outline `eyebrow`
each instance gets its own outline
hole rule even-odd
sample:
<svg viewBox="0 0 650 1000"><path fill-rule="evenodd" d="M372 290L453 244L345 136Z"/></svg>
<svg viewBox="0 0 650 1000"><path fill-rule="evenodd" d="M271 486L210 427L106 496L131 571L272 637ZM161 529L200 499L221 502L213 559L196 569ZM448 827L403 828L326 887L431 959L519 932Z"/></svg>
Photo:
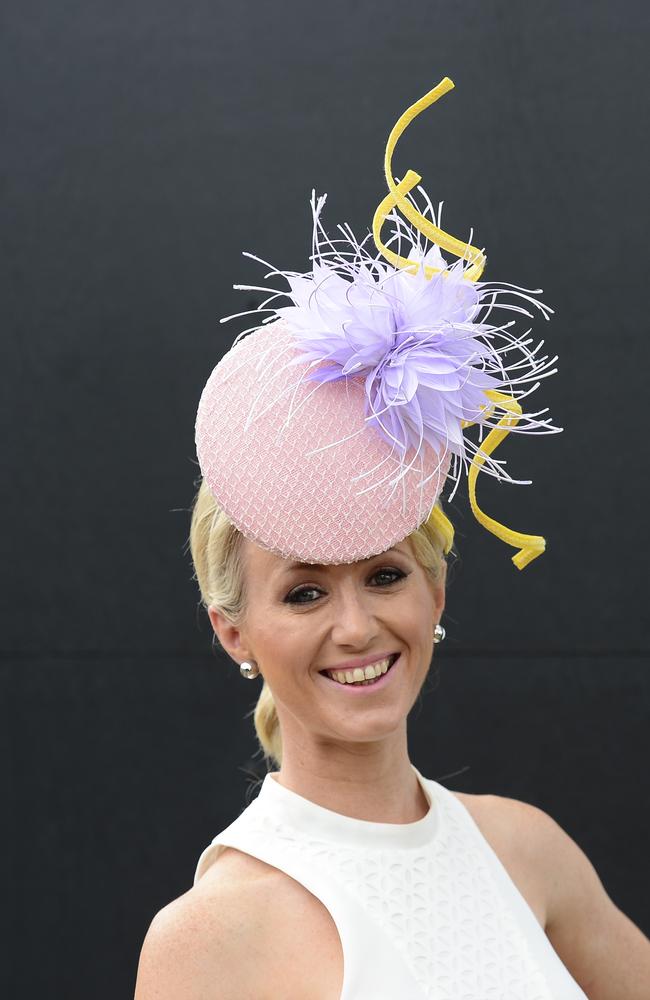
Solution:
<svg viewBox="0 0 650 1000"><path fill-rule="evenodd" d="M292 561L283 566L281 571L284 573L299 569L304 569L317 571L327 568L327 564L308 563L295 561ZM405 556L408 554L399 549L392 547L384 552L374 555L363 561L370 561L381 556L386 556L392 553Z"/></svg>

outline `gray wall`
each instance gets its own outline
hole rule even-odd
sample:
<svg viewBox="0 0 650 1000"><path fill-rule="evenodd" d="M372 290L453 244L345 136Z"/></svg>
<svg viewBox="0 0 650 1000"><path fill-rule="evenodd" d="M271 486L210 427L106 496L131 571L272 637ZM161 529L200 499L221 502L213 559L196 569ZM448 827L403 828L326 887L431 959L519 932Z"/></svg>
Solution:
<svg viewBox="0 0 650 1000"><path fill-rule="evenodd" d="M648 933L647 870L648 661L647 260L647 6L639 2L475 2L408 5L374 2L74 2L54 3L5 3L0 61L3 89L2 285L4 460L2 556L2 755L8 823L7 996L131 996L140 944L153 913L190 886L199 852L256 791L248 776L263 773L249 713L258 689L212 651L209 625L200 613L186 543L195 478L194 419L201 388L238 328L217 319L246 307L247 297L230 286L263 276L240 252L248 249L284 268L308 269L311 188L329 194L324 223L365 231L384 192L382 161L387 131L404 108L448 74L457 88L418 120L397 148L395 172L417 169L448 230L488 248L487 278L541 288L556 317L535 327L561 368L534 396L566 431L554 436L511 437L501 450L512 476L534 480L528 489L479 480L480 505L504 524L547 536L548 552L521 573L510 563L511 550L477 525L461 487L451 507L461 556L450 577L440 671L412 715L411 751L418 768L454 788L520 797L549 811L585 849L615 901Z"/></svg>

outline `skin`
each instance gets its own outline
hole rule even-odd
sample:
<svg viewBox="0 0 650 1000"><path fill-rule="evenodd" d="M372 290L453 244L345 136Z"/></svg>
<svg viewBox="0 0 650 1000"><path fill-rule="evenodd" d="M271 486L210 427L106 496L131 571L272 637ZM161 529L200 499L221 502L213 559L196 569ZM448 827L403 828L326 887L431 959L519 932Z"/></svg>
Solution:
<svg viewBox="0 0 650 1000"><path fill-rule="evenodd" d="M275 780L318 804L356 819L407 824L423 817L428 807L409 762L406 721L429 670L434 649L433 630L444 609L444 575L437 587L415 560L407 539L382 555L350 565L297 568L245 540L243 554L248 599L244 622L235 628L213 607L209 617L222 646L237 663L255 660L273 693L282 731L284 760ZM312 983L314 966L330 971L327 999L338 995L342 956L338 934L327 911L294 881L259 872L262 864L239 854L231 878L223 861L210 869L197 885L157 913L145 938L138 968L135 1000L241 1000L305 994L304 983ZM647 1000L650 977L650 942L609 897L589 859L567 833L547 814L531 804L499 796L455 794L460 798L535 913L560 958L590 1000ZM348 695L317 673L352 657L400 651L403 668L382 691L369 697ZM288 993L285 960L276 970L268 964L271 954L291 955L293 993ZM298 605L283 600L297 588L308 591ZM267 963L264 990L260 984L259 964Z"/></svg>
<svg viewBox="0 0 650 1000"><path fill-rule="evenodd" d="M434 649L433 631L444 610L446 564L437 585L416 560L407 538L385 553L355 563L295 568L292 563L243 538L243 561L247 595L244 622L236 628L214 607L209 608L210 621L224 649L238 663L254 660L271 689L281 725L283 756L281 769L275 776L279 783L324 807L355 818L377 822L408 823L424 817L428 805L410 765L407 743L407 719L428 673ZM350 696L318 672L362 656L400 652L399 672L383 690L368 697Z"/></svg>

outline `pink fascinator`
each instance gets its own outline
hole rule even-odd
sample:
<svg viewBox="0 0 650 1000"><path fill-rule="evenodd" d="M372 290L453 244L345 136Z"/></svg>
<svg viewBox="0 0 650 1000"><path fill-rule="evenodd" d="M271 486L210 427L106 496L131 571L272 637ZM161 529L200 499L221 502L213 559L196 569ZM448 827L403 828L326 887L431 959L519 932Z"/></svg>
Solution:
<svg viewBox="0 0 650 1000"><path fill-rule="evenodd" d="M449 480L451 501L463 475L467 475L470 503L478 522L518 551L511 559L520 570L545 550L545 538L509 529L484 513L475 501L478 471L511 483L530 483L511 478L493 452L508 433L554 433L563 430L522 405L558 359L539 354L543 343L513 329L519 317L549 316L554 312L537 298L540 292L505 283L480 281L486 253L445 233L417 174L409 170L399 182L392 177L392 155L399 136L416 116L454 86L446 77L402 115L389 135L385 157L385 174L389 192L375 211L372 230L360 243L348 225L338 227L339 237L329 239L320 220L326 196L312 196L312 267L307 273L278 270L251 254L244 254L270 268L264 279L285 280L287 288L236 284L234 288L271 293L257 309L236 315L256 314L257 324L240 334L210 375L201 395L196 420L196 449L202 476L225 514L246 537L278 555L308 563L350 563L386 551L430 518L436 521L450 550L454 531L441 506L443 488ZM380 233L387 222L393 228L385 244ZM413 193L415 188L424 202L422 212ZM476 426L476 441L466 432ZM365 246L372 235L375 249ZM442 250L456 258L449 263Z"/></svg>

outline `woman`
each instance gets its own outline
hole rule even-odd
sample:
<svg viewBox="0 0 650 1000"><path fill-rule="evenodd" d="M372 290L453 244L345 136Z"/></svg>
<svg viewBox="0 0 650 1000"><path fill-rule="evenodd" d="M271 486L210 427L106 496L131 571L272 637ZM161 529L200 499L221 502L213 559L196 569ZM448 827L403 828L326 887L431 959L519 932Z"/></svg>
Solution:
<svg viewBox="0 0 650 1000"><path fill-rule="evenodd" d="M468 476L471 505L479 521L518 551L512 560L520 570L544 551L544 538L506 528L479 510L474 491L478 468L507 479L490 455L509 429L556 429L520 408L526 393L513 387L539 375L548 360L486 321L504 287L478 285L485 255L463 244L459 263L449 268L437 245L457 254L459 243L419 212L408 194L420 178L409 171L398 185L389 166L392 149L407 122L452 86L446 78L396 123L387 146L386 172L390 193L375 215L374 240L391 269L368 257L353 237L347 257L319 235L321 202L314 203L314 264L308 276L285 272L293 304L235 344L215 368L201 396L197 418L197 451L203 477L192 513L191 550L203 602L220 644L248 679L263 678L254 726L271 765L257 798L203 850L191 890L158 913L148 932L140 960L136 999L419 1000L645 1000L650 982L650 942L610 900L586 856L549 815L529 804L495 796L461 794L423 776L409 759L407 720L429 670L435 644L444 639L446 557L452 549L453 529L439 504L442 487L474 450ZM378 237L391 206L436 244L425 253L412 232L407 257L389 250ZM523 355L508 367L493 340L498 334ZM477 423L493 428L478 448L461 432ZM548 310L521 289L516 291L548 315Z"/></svg>

